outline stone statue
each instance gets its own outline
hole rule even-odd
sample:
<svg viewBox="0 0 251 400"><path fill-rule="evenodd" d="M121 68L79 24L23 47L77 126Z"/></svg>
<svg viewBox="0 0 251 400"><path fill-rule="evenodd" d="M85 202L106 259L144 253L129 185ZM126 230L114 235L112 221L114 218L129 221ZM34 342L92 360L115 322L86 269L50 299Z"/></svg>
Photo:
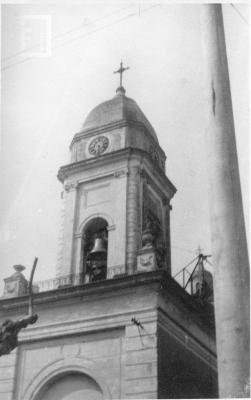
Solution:
<svg viewBox="0 0 251 400"><path fill-rule="evenodd" d="M16 321L15 322L9 319L5 320L1 327L0 334L0 356L7 354L9 354L12 350L16 348L18 343L18 335L19 331L23 328L25 328L30 324L34 324L37 320L39 315L35 314L34 315L28 316L23 318L23 319Z"/></svg>
<svg viewBox="0 0 251 400"><path fill-rule="evenodd" d="M38 258L35 258L31 273L28 290L29 290L29 306L28 315L22 319L15 321L9 319L5 320L0 328L0 356L8 354L17 347L18 343L18 334L20 330L27 327L28 325L33 324L37 321L38 315L33 313L33 296L32 283L35 270L37 264Z"/></svg>

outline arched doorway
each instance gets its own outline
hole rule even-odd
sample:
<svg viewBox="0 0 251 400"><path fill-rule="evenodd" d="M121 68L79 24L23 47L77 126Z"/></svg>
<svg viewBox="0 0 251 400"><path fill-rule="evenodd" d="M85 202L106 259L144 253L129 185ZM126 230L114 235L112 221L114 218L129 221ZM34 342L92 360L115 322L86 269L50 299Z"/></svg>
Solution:
<svg viewBox="0 0 251 400"><path fill-rule="evenodd" d="M39 392L35 399L36 400L103 400L103 394L99 386L94 379L84 374L76 372L70 372L72 373L63 374L50 380Z"/></svg>

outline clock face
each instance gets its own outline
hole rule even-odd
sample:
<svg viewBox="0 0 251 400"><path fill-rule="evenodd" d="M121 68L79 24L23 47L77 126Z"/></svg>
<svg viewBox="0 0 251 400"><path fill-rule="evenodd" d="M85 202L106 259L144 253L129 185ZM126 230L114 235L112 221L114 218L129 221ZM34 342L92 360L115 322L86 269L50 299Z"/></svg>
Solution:
<svg viewBox="0 0 251 400"><path fill-rule="evenodd" d="M101 154L108 148L109 142L108 138L104 136L101 136L94 138L91 142L89 146L89 153L93 155L97 156Z"/></svg>

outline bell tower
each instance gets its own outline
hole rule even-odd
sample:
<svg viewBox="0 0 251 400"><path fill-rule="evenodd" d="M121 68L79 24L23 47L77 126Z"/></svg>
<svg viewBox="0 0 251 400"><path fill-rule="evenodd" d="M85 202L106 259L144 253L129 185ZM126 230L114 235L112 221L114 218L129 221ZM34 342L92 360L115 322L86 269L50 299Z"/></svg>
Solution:
<svg viewBox="0 0 251 400"><path fill-rule="evenodd" d="M75 135L70 146L71 154L70 164L61 167L58 174L59 180L63 183L65 207L62 245L59 275L80 274L86 283L94 279L93 270L99 265L100 279L109 278L123 274L129 275L144 270L163 268L170 272L170 236L169 223L170 201L176 190L165 174L165 163L166 157L158 142L157 136L153 128L135 101L125 95L125 90L122 85L122 73L125 69L121 63L120 70L120 84L113 98L100 104L89 113L80 132Z"/></svg>
<svg viewBox="0 0 251 400"><path fill-rule="evenodd" d="M20 334L18 338L18 351L0 358L0 366L3 372L0 382L0 393L10 400L47 400L51 399L72 400L79 398L98 400L114 399L199 398L217 398L217 376L213 310L213 304L200 302L201 296L191 296L171 277L170 246L170 201L176 190L165 174L165 155L159 144L155 131L135 101L127 97L122 82L123 64L119 67L120 84L113 98L95 107L88 115L80 132L75 135L70 146L71 162L59 169L58 176L64 187L63 197L65 208L62 229L62 244L58 278L37 284L37 292L34 297L34 308L39 317L37 323ZM23 266L19 267L19 273L7 279L5 297L0 300L0 318L17 320L27 309L27 286L16 284L26 280L19 275ZM202 269L192 283L200 289ZM17 289L13 295L12 285Z"/></svg>

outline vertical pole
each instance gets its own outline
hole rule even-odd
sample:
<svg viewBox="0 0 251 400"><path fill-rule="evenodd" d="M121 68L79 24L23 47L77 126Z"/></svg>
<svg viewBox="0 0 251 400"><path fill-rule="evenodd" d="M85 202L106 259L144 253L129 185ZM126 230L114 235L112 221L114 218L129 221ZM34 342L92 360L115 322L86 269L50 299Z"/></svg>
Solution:
<svg viewBox="0 0 251 400"><path fill-rule="evenodd" d="M202 24L204 44L204 62L207 69L206 77L209 112L208 143L209 155L212 248L214 271L214 293L219 385L219 394L221 398L236 397L249 397L247 392L249 373L249 266L239 174L232 107L228 69L221 4L206 4L202 6Z"/></svg>
<svg viewBox="0 0 251 400"><path fill-rule="evenodd" d="M33 289L32 285L33 283L33 279L34 275L38 260L37 256L34 261L30 277L29 284L29 299L28 314L29 316L33 315Z"/></svg>

